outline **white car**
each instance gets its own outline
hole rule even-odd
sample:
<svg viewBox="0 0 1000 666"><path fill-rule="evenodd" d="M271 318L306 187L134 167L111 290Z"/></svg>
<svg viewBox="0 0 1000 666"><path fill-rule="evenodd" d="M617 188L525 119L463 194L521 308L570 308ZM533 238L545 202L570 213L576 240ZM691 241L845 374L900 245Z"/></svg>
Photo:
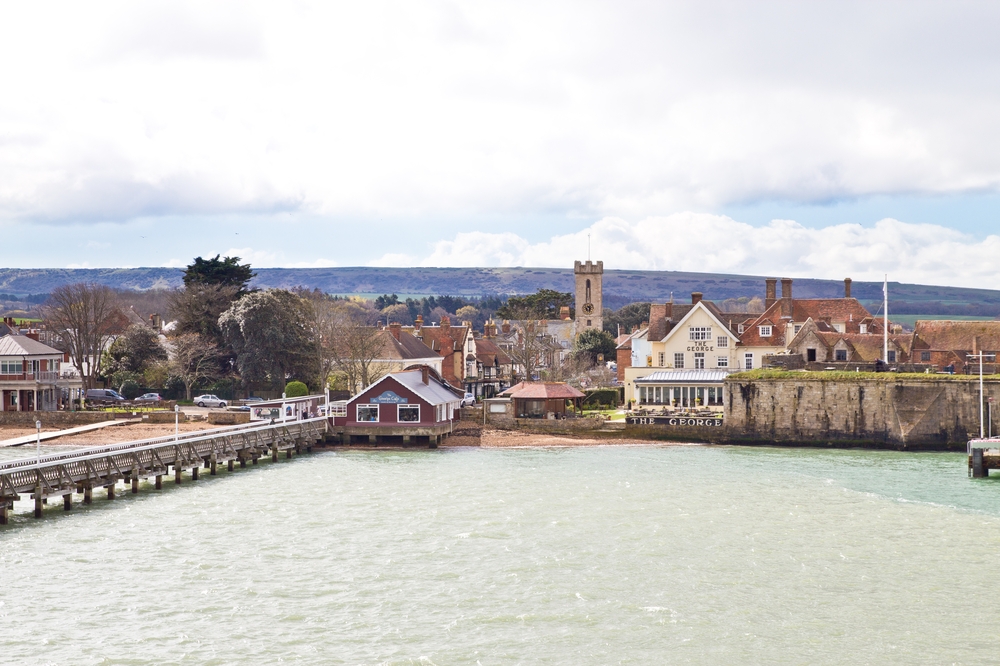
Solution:
<svg viewBox="0 0 1000 666"><path fill-rule="evenodd" d="M210 394L205 394L194 398L193 401L198 407L224 408L226 407L226 402L214 395Z"/></svg>
<svg viewBox="0 0 1000 666"><path fill-rule="evenodd" d="M475 406L476 402L475 396L471 393L465 393L465 394L461 402L461 407Z"/></svg>

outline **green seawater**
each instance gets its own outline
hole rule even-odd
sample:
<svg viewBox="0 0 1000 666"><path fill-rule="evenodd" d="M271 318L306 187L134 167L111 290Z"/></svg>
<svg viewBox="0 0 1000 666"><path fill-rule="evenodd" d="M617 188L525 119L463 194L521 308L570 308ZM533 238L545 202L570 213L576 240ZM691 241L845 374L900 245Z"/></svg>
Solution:
<svg viewBox="0 0 1000 666"><path fill-rule="evenodd" d="M32 520L28 502L20 502L12 525L0 529L0 663L5 664L636 664L978 664L1000 662L1000 593L991 574L1000 569L1000 478L969 480L962 455L694 446L608 447L567 449L443 449L435 451L325 452L155 489L149 487L64 514L58 502L46 508L44 520Z"/></svg>

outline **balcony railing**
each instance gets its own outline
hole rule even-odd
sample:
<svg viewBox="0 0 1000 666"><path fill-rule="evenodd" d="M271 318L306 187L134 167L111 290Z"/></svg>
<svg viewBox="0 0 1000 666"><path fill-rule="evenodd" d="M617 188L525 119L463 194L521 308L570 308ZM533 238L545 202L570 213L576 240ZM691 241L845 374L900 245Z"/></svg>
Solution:
<svg viewBox="0 0 1000 666"><path fill-rule="evenodd" d="M0 374L0 381L29 381L50 383L55 382L60 378L60 373L56 371L39 371L37 372L32 372L16 374Z"/></svg>

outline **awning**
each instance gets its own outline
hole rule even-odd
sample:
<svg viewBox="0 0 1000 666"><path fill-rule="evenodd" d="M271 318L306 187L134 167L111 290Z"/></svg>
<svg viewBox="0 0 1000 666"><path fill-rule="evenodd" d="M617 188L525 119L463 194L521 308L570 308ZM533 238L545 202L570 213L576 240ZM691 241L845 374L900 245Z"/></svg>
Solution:
<svg viewBox="0 0 1000 666"><path fill-rule="evenodd" d="M658 371L634 380L634 384L703 384L712 383L717 384L722 383L731 371L722 369L716 370L680 370Z"/></svg>

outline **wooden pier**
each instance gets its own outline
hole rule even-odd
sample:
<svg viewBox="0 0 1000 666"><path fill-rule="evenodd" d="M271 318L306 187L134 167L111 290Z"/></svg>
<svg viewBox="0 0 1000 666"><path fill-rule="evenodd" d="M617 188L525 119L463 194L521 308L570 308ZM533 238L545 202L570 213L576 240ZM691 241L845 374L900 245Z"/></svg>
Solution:
<svg viewBox="0 0 1000 666"><path fill-rule="evenodd" d="M201 469L209 470L209 475L216 475L219 464L225 464L231 472L237 462L243 468L249 462L255 466L261 457L269 455L275 462L283 451L287 459L303 451L311 451L314 444L325 437L330 424L326 416L311 419L285 422L259 422L184 434L75 450L38 458L34 457L0 463L0 525L7 524L15 501L28 493L34 501L34 517L41 518L43 505L52 497L62 497L65 511L71 510L73 494L82 495L84 504L91 504L94 489L105 488L109 499L114 499L118 483L123 481L132 493L139 493L139 480L153 478L157 489L162 488L163 477L173 471L175 484L182 483L184 471L190 471L191 480L197 480Z"/></svg>

